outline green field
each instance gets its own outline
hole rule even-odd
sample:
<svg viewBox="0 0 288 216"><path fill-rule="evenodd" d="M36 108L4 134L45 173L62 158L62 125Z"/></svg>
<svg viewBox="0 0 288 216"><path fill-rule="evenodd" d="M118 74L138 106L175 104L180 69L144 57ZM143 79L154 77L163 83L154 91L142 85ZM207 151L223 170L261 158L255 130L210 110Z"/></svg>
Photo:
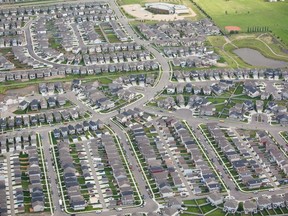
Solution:
<svg viewBox="0 0 288 216"><path fill-rule="evenodd" d="M217 25L223 29L226 26L239 26L243 32L247 31L248 27L262 27L266 26L278 37L284 42L288 45L288 26L287 24L288 20L287 16L288 6L288 1L282 2L271 3L266 0L194 0L194 2L206 12L213 20Z"/></svg>

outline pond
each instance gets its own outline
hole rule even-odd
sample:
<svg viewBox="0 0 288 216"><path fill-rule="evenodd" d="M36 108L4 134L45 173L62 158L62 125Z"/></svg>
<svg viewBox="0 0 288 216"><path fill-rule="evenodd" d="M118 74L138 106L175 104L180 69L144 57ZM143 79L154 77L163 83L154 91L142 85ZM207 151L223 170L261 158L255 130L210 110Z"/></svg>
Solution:
<svg viewBox="0 0 288 216"><path fill-rule="evenodd" d="M237 55L245 62L250 65L255 66L265 67L274 68L279 68L283 67L288 66L288 62L271 59L267 58L264 56L258 51L253 49L247 48L240 48L233 51L236 55Z"/></svg>

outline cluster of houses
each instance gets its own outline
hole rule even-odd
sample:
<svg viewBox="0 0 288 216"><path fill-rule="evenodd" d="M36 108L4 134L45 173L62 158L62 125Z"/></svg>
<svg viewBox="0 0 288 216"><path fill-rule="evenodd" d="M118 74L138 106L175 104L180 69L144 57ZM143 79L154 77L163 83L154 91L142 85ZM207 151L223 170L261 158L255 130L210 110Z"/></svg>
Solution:
<svg viewBox="0 0 288 216"><path fill-rule="evenodd" d="M9 4L21 2L25 2L25 0L0 0L0 4Z"/></svg>
<svg viewBox="0 0 288 216"><path fill-rule="evenodd" d="M134 192L129 179L130 179L126 171L121 158L119 152L115 151L115 142L112 135L103 131L104 125L100 120L94 121L88 121L90 122L85 121L79 124L66 126L54 129L53 134L57 141L60 162L64 175L64 180L71 207L75 210L79 210L84 209L87 205L91 205L94 207L100 207L98 193L94 183L95 181L95 174L93 177L90 169L95 169L95 172L103 193L107 206L114 207L121 205L134 205ZM76 149L78 157L80 161L81 171L74 168L71 164L73 164L72 158L70 154L68 155L70 149L69 144L64 141L71 137L75 136L76 144ZM84 179L90 196L89 203L82 199L81 195L81 191L78 191L79 185L80 184L76 177L79 173ZM88 143L79 143L77 137L82 135L87 131L89 131L97 137L90 139ZM109 188L109 182L116 185L117 191L119 191L120 199L118 200L113 198L115 192ZM91 168L87 159L87 154L90 154L93 162L93 168ZM106 175L108 171L104 168L111 168L112 179ZM98 153L103 148L105 155ZM87 150L84 145L87 145L89 152ZM72 196L77 195L77 198Z"/></svg>
<svg viewBox="0 0 288 216"><path fill-rule="evenodd" d="M104 146L106 154L107 154L107 158L112 169L112 173L120 191L121 199L121 204L124 205L133 205L134 203L134 193L126 171L118 151L115 151L115 143L112 136L109 134L103 134L101 137L102 145Z"/></svg>
<svg viewBox="0 0 288 216"><path fill-rule="evenodd" d="M237 103L232 107L229 110L229 118L235 119L244 120L246 119L248 115L244 115L250 112L254 112L256 108L258 112L262 112L263 106L257 106L257 108L252 100L244 100L243 103Z"/></svg>
<svg viewBox="0 0 288 216"><path fill-rule="evenodd" d="M19 20L29 20L29 16L42 15L53 15L59 17L71 17L74 21L79 16L85 15L88 17L92 16L97 18L99 16L100 18L106 15L114 13L109 7L109 4L104 2L86 2L84 3L78 3L74 4L68 3L57 4L53 5L35 6L18 7L4 8L0 10L0 15L4 17L8 17L9 15L13 17L20 17Z"/></svg>
<svg viewBox="0 0 288 216"><path fill-rule="evenodd" d="M243 141L238 139L238 138L232 131L231 134L228 130L229 135L228 137L224 134L222 127L221 129L217 123L210 123L206 125L209 133L213 140L215 140L216 145L220 148L223 153L225 158L229 161L233 170L237 172L238 179L240 180L243 185L249 189L258 189L261 187L268 187L271 183L264 171L265 168L261 165L260 161L256 161L251 154L251 150L250 152L243 143ZM230 137L231 141L228 140Z"/></svg>
<svg viewBox="0 0 288 216"><path fill-rule="evenodd" d="M122 28L117 21L113 20L112 19L109 23L116 36L121 42L125 42L129 40L128 36L127 35L123 30Z"/></svg>
<svg viewBox="0 0 288 216"><path fill-rule="evenodd" d="M30 102L24 100L20 102L18 108L21 110L25 110L28 108L32 111L38 111L39 109L44 110L49 108L50 109L58 107L62 107L66 104L67 100L65 97L57 96L59 97L53 97L51 96L47 98L47 100L44 98L39 99L41 100L35 99L34 99Z"/></svg>
<svg viewBox="0 0 288 216"><path fill-rule="evenodd" d="M99 86L97 82L93 83L88 83L82 86L79 82L78 84L76 83L80 80L74 80L72 84L72 90L76 92L78 99L83 100L84 100L92 106L92 107L101 111L111 109L115 107L119 100L124 100L128 102L130 102L134 99L136 98L137 94L127 89L123 89L123 86L119 84L109 84L108 89L104 90L106 86Z"/></svg>
<svg viewBox="0 0 288 216"><path fill-rule="evenodd" d="M74 32L66 21L62 18L56 19L55 21L52 17L48 17L44 16L46 17L41 17L34 22L31 27L31 32L33 35L33 45L37 54L43 58L49 57L56 56L56 57L62 54L54 49L48 47L53 47L53 44L48 40L55 40L55 43L59 43L65 51L72 51L73 48L78 48L79 44Z"/></svg>
<svg viewBox="0 0 288 216"><path fill-rule="evenodd" d="M3 199L0 200L0 214L4 216L8 216L8 210L9 212L8 205L8 201L7 203L8 198L8 194L7 196L6 191L8 191L8 182L4 180L7 179L7 171L4 170L7 164L4 162L4 158L0 158L0 195Z"/></svg>
<svg viewBox="0 0 288 216"><path fill-rule="evenodd" d="M33 207L33 212L39 212L44 211L45 205L45 196L43 192L43 187L41 182L42 178L41 169L39 163L39 159L38 151L36 146L30 146L26 148L26 149L28 156L28 158L29 164L27 168L27 172L29 179L29 184L30 182L29 189L31 199L32 209Z"/></svg>
<svg viewBox="0 0 288 216"><path fill-rule="evenodd" d="M38 87L40 95L41 93L43 97L44 96L49 95L54 95L56 91L59 95L60 94L64 93L64 88L62 83L61 82L57 82L55 83L39 83Z"/></svg>
<svg viewBox="0 0 288 216"><path fill-rule="evenodd" d="M159 190L161 197L166 198L172 197L176 194L173 189L174 180L171 181L173 182L169 182L169 173L175 173L175 168L171 161L171 160L167 154L165 154L165 150L162 143L159 138L154 140L150 140L146 134L142 125L138 123L129 125L130 130L133 135L133 139L145 161L147 169L151 175L156 184L156 186ZM158 133L153 129L147 129L152 133ZM155 142L157 148L153 148L151 144L153 142ZM177 174L172 177L173 179L179 176ZM170 164L166 163L167 160L170 161Z"/></svg>
<svg viewBox="0 0 288 216"><path fill-rule="evenodd" d="M57 147L59 155L59 164L62 170L63 174L63 179L66 189L67 195L69 202L71 208L75 211L80 210L84 210L87 205L86 201L83 196L81 192L81 188L77 179L77 175L79 174L75 166L73 161L74 161L72 156L70 152L70 148L68 143L63 141L61 141L57 143Z"/></svg>
<svg viewBox="0 0 288 216"><path fill-rule="evenodd" d="M22 175L21 162L19 158L19 152L15 152L11 154L10 155L10 166L8 170L7 168L7 172L10 172L11 178L9 182L9 185L11 185L14 191L10 191L10 194L13 193L13 195L14 209L15 213L23 213L25 212L24 201L24 189L22 185L22 181L21 179ZM7 180L7 173L5 176L5 180ZM10 213L7 215L11 215L11 211ZM11 198L9 197L6 198L10 198L6 200L8 200ZM3 200L2 198L1 196L1 200ZM12 204L11 202L10 200L10 204ZM8 163L9 162L5 163L8 164ZM4 214L5 216L5 211Z"/></svg>
<svg viewBox="0 0 288 216"><path fill-rule="evenodd" d="M77 109L65 109L65 110L49 112L35 114L11 116L6 118L0 118L0 129L3 131L7 130L11 130L16 127L16 128L32 126L40 125L43 124L60 123L63 121L67 121L82 118L85 116L85 112L81 110Z"/></svg>
<svg viewBox="0 0 288 216"><path fill-rule="evenodd" d="M23 133L18 133L7 135L1 135L0 138L0 144L1 154L4 154L8 152L21 151L27 151L28 146L32 146L36 147L37 145L37 140L36 133L34 132L25 132Z"/></svg>
<svg viewBox="0 0 288 216"><path fill-rule="evenodd" d="M177 154L176 160L178 165L183 173L184 176L187 180L193 189L193 194L198 194L208 192L218 192L221 190L221 186L217 177L213 171L207 160L202 153L199 147L185 126L179 121L172 117L166 119L162 119L158 121L158 126L163 135L164 136L169 147L176 156ZM180 154L179 141L181 144L191 156L189 159L183 157ZM201 186L205 186L206 190L201 189ZM200 183L198 183L200 179Z"/></svg>
<svg viewBox="0 0 288 216"><path fill-rule="evenodd" d="M123 76L118 78L114 80L113 81L111 85L109 85L109 88L114 88L113 85L117 86L118 85L123 85L127 86L134 85L145 86L149 85L153 86L157 75L157 73L153 73L155 74L137 74L139 75L134 74L127 76Z"/></svg>
<svg viewBox="0 0 288 216"><path fill-rule="evenodd" d="M42 17L33 24L33 34L35 35L34 44L36 53L44 59L56 61L60 63L65 62L66 64L81 65L87 65L118 63L138 61L150 60L150 53L141 49L141 46L136 46L138 50L132 51L134 47L132 43L132 50L130 44L127 44L125 50L125 43L116 45L111 44L109 48L109 53L95 53L95 50L99 50L99 46L95 45L91 47L84 46L79 47L79 38L77 38L74 31L79 31L71 27L72 23L67 22L67 18L60 18L56 19L51 17ZM85 35L88 33L83 30L82 35L83 41L90 41L92 36L90 32L90 39ZM115 21L110 21L113 30L120 25L114 23ZM55 43L59 44L58 48L50 42L55 39ZM124 32L118 28L115 33ZM123 48L124 52L114 52L115 51L119 51ZM122 39L122 35L121 40L122 42L127 41ZM99 43L102 41L95 40ZM94 33L96 33L93 26ZM80 24L84 26L84 23ZM112 49L113 53L111 53Z"/></svg>
<svg viewBox="0 0 288 216"><path fill-rule="evenodd" d="M194 95L198 95L200 94L209 96L209 95L213 94L217 96L221 95L222 94L226 91L231 90L229 89L235 86L235 82L232 80L226 80L222 79L217 82L215 82L209 85L202 86L192 85L191 83L187 83L169 84L166 88L167 95L168 94L183 94L184 92L187 93L193 93Z"/></svg>
<svg viewBox="0 0 288 216"><path fill-rule="evenodd" d="M94 132L98 130L103 128L103 122L102 122L99 120L95 121L91 120L88 122L89 121L85 121L82 123L78 123L75 125L70 125L61 127L58 129L59 128L54 129L53 133L55 138L58 139L67 139L69 135L70 136L77 135L75 134L80 135L89 130L94 131Z"/></svg>
<svg viewBox="0 0 288 216"><path fill-rule="evenodd" d="M81 35L83 42L86 46L89 45L94 45L99 44L102 42L104 42L104 40L95 30L95 23L92 21L87 21L85 20L84 22L80 23L77 24L77 29L78 27L79 32Z"/></svg>
<svg viewBox="0 0 288 216"><path fill-rule="evenodd" d="M269 80L275 80L284 79L286 82L288 79L288 71L285 69L207 69L205 70L196 70L186 71L176 70L173 72L173 76L177 81L181 82L185 81L188 82L192 80L198 81L211 80L218 80L222 79L227 80L241 80L245 79L245 80L249 79L262 80L266 79Z"/></svg>
<svg viewBox="0 0 288 216"><path fill-rule="evenodd" d="M256 133L256 137L258 140L259 144L265 147L265 152L263 152L259 151L259 148L254 150L256 155L263 163L266 166L271 168L269 169L278 181L279 183L283 182L286 178L288 174L288 166L287 159L286 155L282 152L272 139L267 132L263 131L257 131ZM273 161L277 164L276 168L271 166L271 161ZM270 161L266 159L270 157L267 157L267 153L271 158ZM288 146L284 146L286 152L288 148ZM254 149L255 145L250 146ZM265 154L266 152L266 156L265 158ZM280 174L282 173L283 175Z"/></svg>
<svg viewBox="0 0 288 216"><path fill-rule="evenodd" d="M265 194L255 198L246 200L242 202L243 207L242 211L246 214L257 214L258 211L268 210L280 208L284 208L288 206L288 195L286 192L285 194L275 195L265 195ZM228 197L224 198L221 194L217 193L212 193L207 197L207 201L213 206L218 206L222 204L223 204L223 211L229 213L235 214L239 209L240 203L240 201L239 201L233 197Z"/></svg>
<svg viewBox="0 0 288 216"><path fill-rule="evenodd" d="M50 65L47 64L39 61L30 56L27 48L26 47L18 46L14 46L13 45L12 50L14 57L14 59L21 63L25 68L34 68L32 69L38 68L42 68L50 66ZM27 72L23 72L25 73L23 78L20 77L22 77L22 73L16 72L19 73L18 78L19 79L28 79L28 74ZM6 77L6 75L9 77L9 74L13 81L14 79L14 74L12 73L6 73L8 74L4 74L0 77Z"/></svg>
<svg viewBox="0 0 288 216"><path fill-rule="evenodd" d="M205 68L209 67L216 66L218 59L219 61L219 56L213 53L211 54L207 54L207 55L202 57L196 56L191 56L178 58L174 58L172 61L173 66L177 67L188 68Z"/></svg>
<svg viewBox="0 0 288 216"><path fill-rule="evenodd" d="M120 113L115 116L115 119L122 124L128 126L131 124L134 124L132 123L133 121L131 120L137 120L137 119L145 121L149 121L153 119L152 118L151 115L136 107L134 109L130 109L126 110L125 111Z"/></svg>
<svg viewBox="0 0 288 216"><path fill-rule="evenodd" d="M34 70L28 70L8 72L0 72L0 82L10 81L25 80L32 80L41 78L65 76L66 75L93 75L103 73L125 72L138 71L145 71L158 70L159 66L158 62L154 60L149 60L147 61L119 63L107 65L106 64L93 66L86 66L88 67L82 66L83 67L77 66L64 66L57 68L52 68L54 69L49 68ZM28 58L27 56L24 58ZM37 66L38 69L38 63Z"/></svg>
<svg viewBox="0 0 288 216"><path fill-rule="evenodd" d="M24 33L21 28L22 28L22 22L24 22L23 17L13 16L4 16L4 14L0 12L0 47L4 47L21 46L25 45L26 41L24 35Z"/></svg>
<svg viewBox="0 0 288 216"><path fill-rule="evenodd" d="M141 24L137 26L140 33L147 39L153 42L157 46L163 47L163 53L168 57L173 59L172 62L174 66L189 67L207 67L211 66L216 65L218 60L219 60L219 56L214 53L212 49L207 48L204 43L207 35L215 35L220 33L219 29L210 21L208 19L204 19L196 22L186 20L182 20L170 22L159 22L159 23L150 25L146 24Z"/></svg>
<svg viewBox="0 0 288 216"><path fill-rule="evenodd" d="M39 166L38 156L37 149L36 132L18 133L0 135L0 154L10 153L7 159L10 160L9 164L9 169L6 169L4 174L5 167L8 163L7 164L7 160L3 161L0 158L0 193L2 198L0 200L0 211L1 215L10 215L9 205L13 204L6 201L10 200L8 189L8 185L4 182L8 182L12 185L13 191L9 192L13 194L14 209L15 213L21 213L25 212L24 201L24 192L27 191L31 198L31 207L32 211L37 212L44 210L44 197L43 190L41 182L41 170ZM23 165L19 157L23 158L27 153L28 164ZM27 181L28 183L27 189L24 185L22 181ZM29 178L23 178L23 174L28 177ZM23 167L27 168L24 172ZM9 176L7 172L11 172ZM7 199L5 198L7 194Z"/></svg>
<svg viewBox="0 0 288 216"><path fill-rule="evenodd" d="M0 70L10 70L15 68L15 65L9 61L9 60L4 57L5 56L0 55Z"/></svg>
<svg viewBox="0 0 288 216"><path fill-rule="evenodd" d="M265 210L270 210L280 208L286 208L288 205L288 195L286 192L285 194L273 195L261 195L261 196L250 199L248 199L242 202L243 208L243 212L246 214L257 214L257 212ZM213 206L218 206L223 204L223 211L229 213L235 214L239 209L240 203L240 201L239 201L233 197L228 197L224 198L223 196L218 193L212 193L207 197L207 201Z"/></svg>
<svg viewBox="0 0 288 216"><path fill-rule="evenodd" d="M207 35L216 35L220 33L219 29L208 19L202 19L202 20L195 22L187 20L179 20L171 22L159 22L155 24L141 24L137 26L140 33L147 39L153 42L155 45L165 47L170 47L182 46L186 47L191 45L196 46L203 46Z"/></svg>
<svg viewBox="0 0 288 216"><path fill-rule="evenodd" d="M174 97L172 96L161 96L158 100L157 98L157 103L156 105L160 108L166 109L169 110L173 110L179 108L186 108L191 110L193 115L204 116L212 116L216 114L216 109L215 105L208 101L205 97L201 97L197 95L193 95L186 99L183 95L184 94L180 94Z"/></svg>

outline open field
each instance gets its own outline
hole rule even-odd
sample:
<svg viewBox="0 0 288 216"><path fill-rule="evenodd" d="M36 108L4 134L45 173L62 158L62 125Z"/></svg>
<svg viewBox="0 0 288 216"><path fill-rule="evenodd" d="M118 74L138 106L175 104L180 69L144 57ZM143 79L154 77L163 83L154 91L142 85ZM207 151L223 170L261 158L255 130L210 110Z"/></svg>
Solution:
<svg viewBox="0 0 288 216"><path fill-rule="evenodd" d="M194 2L206 12L220 28L224 30L225 26L239 26L243 32L247 31L248 27L267 27L278 37L284 42L288 45L288 28L287 21L288 1L282 2L272 3L262 0L232 0L228 1L224 0L194 0Z"/></svg>

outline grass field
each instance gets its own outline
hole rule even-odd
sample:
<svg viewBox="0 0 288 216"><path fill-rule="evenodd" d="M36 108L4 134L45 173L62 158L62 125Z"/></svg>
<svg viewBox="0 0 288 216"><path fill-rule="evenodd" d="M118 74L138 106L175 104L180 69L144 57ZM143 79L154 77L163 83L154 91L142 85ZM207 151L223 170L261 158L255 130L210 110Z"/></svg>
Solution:
<svg viewBox="0 0 288 216"><path fill-rule="evenodd" d="M288 28L287 21L288 1L283 2L271 3L264 0L201 0L194 0L194 2L206 12L213 20L217 25L223 29L226 26L239 26L245 33L250 26L263 27L267 26L272 32L284 42L288 45Z"/></svg>

